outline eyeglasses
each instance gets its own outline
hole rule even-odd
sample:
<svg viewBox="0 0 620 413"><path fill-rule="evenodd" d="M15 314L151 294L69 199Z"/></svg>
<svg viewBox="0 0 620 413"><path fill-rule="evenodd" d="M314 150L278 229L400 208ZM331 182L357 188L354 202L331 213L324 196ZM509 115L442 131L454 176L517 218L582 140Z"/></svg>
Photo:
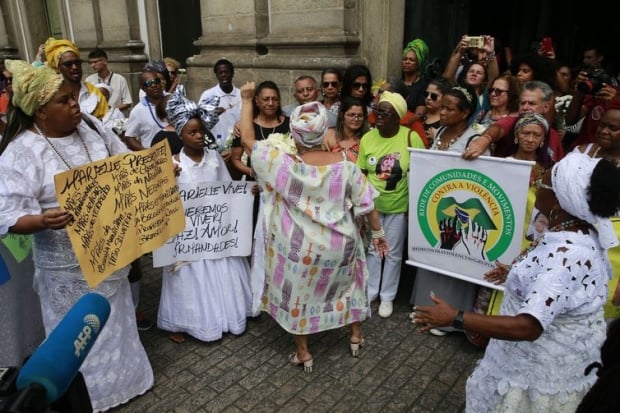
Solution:
<svg viewBox="0 0 620 413"><path fill-rule="evenodd" d="M364 118L364 116L363 114L355 113L346 113L345 116L346 117L353 120L359 120Z"/></svg>
<svg viewBox="0 0 620 413"><path fill-rule="evenodd" d="M353 89L364 89L364 90L368 89L368 83L355 82L354 81L352 85Z"/></svg>
<svg viewBox="0 0 620 413"><path fill-rule="evenodd" d="M381 117L385 119L387 119L391 117L393 113L392 111L387 110L383 110L375 109L375 113L377 117Z"/></svg>
<svg viewBox="0 0 620 413"><path fill-rule="evenodd" d="M327 88L331 86L331 87L336 88L338 87L339 83L338 81L326 81L322 83L323 88Z"/></svg>
<svg viewBox="0 0 620 413"><path fill-rule="evenodd" d="M143 87L148 88L154 85L160 85L161 83L161 79L159 78L154 78L148 80L143 83Z"/></svg>
<svg viewBox="0 0 620 413"><path fill-rule="evenodd" d="M489 93L493 95L500 95L503 93L509 93L509 90L502 89L498 88L489 88Z"/></svg>
<svg viewBox="0 0 620 413"><path fill-rule="evenodd" d="M431 97L429 98L433 101L437 101L438 97L439 99L439 94L425 91L424 93L424 97L427 98Z"/></svg>
<svg viewBox="0 0 620 413"><path fill-rule="evenodd" d="M80 67L82 66L83 60L81 59L74 59L76 60L66 61L59 64L68 69L72 68L74 65Z"/></svg>
<svg viewBox="0 0 620 413"><path fill-rule="evenodd" d="M176 76L178 72L176 71L168 71L169 75L172 76Z"/></svg>
<svg viewBox="0 0 620 413"><path fill-rule="evenodd" d="M553 187L551 185L545 184L542 182L542 178L535 181L535 187L538 189L542 188L545 189L552 191L554 191Z"/></svg>

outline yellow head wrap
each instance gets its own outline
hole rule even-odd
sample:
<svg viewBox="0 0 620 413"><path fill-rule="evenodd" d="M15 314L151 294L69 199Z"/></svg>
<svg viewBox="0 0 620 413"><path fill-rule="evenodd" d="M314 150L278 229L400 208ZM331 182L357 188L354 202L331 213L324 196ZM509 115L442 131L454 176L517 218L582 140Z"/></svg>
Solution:
<svg viewBox="0 0 620 413"><path fill-rule="evenodd" d="M6 60L5 64L7 68L13 75L13 84L12 82L13 94L12 101L15 106L20 108L27 115L32 116L37 109L47 103L58 91L63 82L63 77L50 68L45 66L37 68L33 66L29 63L21 60Z"/></svg>
<svg viewBox="0 0 620 413"><path fill-rule="evenodd" d="M407 111L407 104L404 98L400 94L388 91L384 91L381 95L380 100L379 98L379 103L386 102L390 104L394 109L401 120L405 115Z"/></svg>
<svg viewBox="0 0 620 413"><path fill-rule="evenodd" d="M48 66L55 70L58 70L59 61L61 56L66 52L71 52L75 53L79 58L80 54L79 50L75 44L69 40L64 39L58 40L50 36L45 43L45 55L47 59Z"/></svg>

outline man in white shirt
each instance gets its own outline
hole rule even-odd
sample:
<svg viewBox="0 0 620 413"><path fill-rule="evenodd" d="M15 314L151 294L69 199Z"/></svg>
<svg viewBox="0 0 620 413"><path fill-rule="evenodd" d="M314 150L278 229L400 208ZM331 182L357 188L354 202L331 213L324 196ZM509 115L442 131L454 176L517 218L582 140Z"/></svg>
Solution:
<svg viewBox="0 0 620 413"><path fill-rule="evenodd" d="M141 87L145 94L138 104L131 110L127 124L127 128L125 132L125 144L132 150L141 150L150 147L154 136L168 125L168 121L157 116L156 106L164 97L162 83L156 72L150 71L143 71L140 77Z"/></svg>
<svg viewBox="0 0 620 413"><path fill-rule="evenodd" d="M218 109L219 115L219 122L210 130L219 142L228 138L240 116L241 102L240 90L232 84L232 80L234 76L234 68L232 63L225 59L220 59L215 64L213 69L219 84L205 91L201 95L199 102L201 103L215 96L219 98L219 105Z"/></svg>
<svg viewBox="0 0 620 413"><path fill-rule="evenodd" d="M107 53L103 49L95 48L88 55L89 63L95 72L87 77L85 81L95 84L104 83L111 87L112 93L108 101L110 107L117 108L121 111L129 110L133 102L126 79L123 75L110 71L108 67Z"/></svg>

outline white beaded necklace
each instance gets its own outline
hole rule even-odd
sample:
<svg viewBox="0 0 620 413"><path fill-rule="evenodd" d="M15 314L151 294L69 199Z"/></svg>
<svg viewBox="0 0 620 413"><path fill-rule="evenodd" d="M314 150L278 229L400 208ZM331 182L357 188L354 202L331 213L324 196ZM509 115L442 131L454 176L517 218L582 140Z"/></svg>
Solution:
<svg viewBox="0 0 620 413"><path fill-rule="evenodd" d="M43 133L36 123L33 123L34 127L39 135L44 138L52 149L69 170L73 169L64 157L60 153L57 148L53 145L49 138ZM83 147L90 163L92 159L88 149L84 141L78 131L77 135Z"/></svg>

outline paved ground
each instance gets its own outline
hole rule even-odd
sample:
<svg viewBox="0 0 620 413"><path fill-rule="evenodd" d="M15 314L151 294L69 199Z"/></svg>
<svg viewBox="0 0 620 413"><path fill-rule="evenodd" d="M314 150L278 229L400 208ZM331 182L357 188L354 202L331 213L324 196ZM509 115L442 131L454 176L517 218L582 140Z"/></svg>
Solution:
<svg viewBox="0 0 620 413"><path fill-rule="evenodd" d="M227 335L216 343L204 343L191 338L181 345L170 342L167 333L156 328L140 334L155 373L155 386L150 392L111 412L117 413L138 412L412 412L461 412L464 405L464 389L465 381L482 352L468 343L463 334L453 333L441 338L417 332L407 318L411 308L407 303L412 284L412 276L404 274L392 317L386 320L375 316L363 323L363 332L367 343L358 359L350 357L347 328L311 335L310 347L314 360L313 373L304 373L302 368L287 365L287 355L295 350L292 340L266 313L249 321L245 334L238 336ZM142 306L151 319L156 319L161 283L161 271L152 269L150 258L142 259L145 273L142 283ZM376 315L376 303L372 309Z"/></svg>

